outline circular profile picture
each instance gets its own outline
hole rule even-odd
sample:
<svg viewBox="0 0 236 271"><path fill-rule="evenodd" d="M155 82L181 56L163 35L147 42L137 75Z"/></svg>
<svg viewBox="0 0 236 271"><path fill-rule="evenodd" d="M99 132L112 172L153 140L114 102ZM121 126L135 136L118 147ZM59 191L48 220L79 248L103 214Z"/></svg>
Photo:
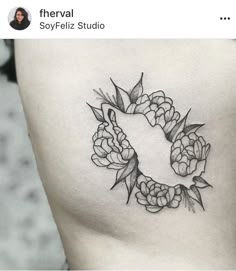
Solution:
<svg viewBox="0 0 236 271"><path fill-rule="evenodd" d="M26 9L22 7L16 7L18 8L13 8L10 12L8 18L9 25L14 29L17 30L22 30L27 29L31 22L31 16L30 12Z"/></svg>

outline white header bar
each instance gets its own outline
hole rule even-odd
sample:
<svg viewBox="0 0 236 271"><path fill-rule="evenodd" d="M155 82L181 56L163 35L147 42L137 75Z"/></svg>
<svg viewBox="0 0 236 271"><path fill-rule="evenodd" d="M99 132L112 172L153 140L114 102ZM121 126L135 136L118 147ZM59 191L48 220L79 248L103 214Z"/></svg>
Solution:
<svg viewBox="0 0 236 271"><path fill-rule="evenodd" d="M107 38L111 39L120 38L181 38L227 38L231 39L236 37L236 16L235 14L236 0L128 0L77 0L55 1L43 0L39 1L19 0L9 0L0 6L0 38L64 38ZM29 14L30 25L25 30L16 30L9 25L14 19L15 12L17 7L23 7ZM11 23L13 27L18 24Z"/></svg>

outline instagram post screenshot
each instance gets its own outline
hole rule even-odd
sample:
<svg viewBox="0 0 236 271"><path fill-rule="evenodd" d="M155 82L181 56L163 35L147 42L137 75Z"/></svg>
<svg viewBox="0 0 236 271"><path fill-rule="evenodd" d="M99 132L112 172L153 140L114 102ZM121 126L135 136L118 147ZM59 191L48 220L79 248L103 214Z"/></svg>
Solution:
<svg viewBox="0 0 236 271"><path fill-rule="evenodd" d="M45 1L11 0L0 3L0 270L236 270L236 40L236 2L232 0L119 0L89 0Z"/></svg>

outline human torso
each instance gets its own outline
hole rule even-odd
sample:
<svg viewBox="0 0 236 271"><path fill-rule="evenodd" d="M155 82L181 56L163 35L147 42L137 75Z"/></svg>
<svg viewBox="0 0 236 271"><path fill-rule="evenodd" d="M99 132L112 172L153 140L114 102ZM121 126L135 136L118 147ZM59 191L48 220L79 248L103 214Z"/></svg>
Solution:
<svg viewBox="0 0 236 271"><path fill-rule="evenodd" d="M93 40L87 41L25 41L17 43L18 60L25 45L34 62L31 67L33 76L20 80L21 94L26 114L31 138L39 170L65 249L71 269L163 269L167 268L178 269L234 269L236 265L235 258L236 249L235 212L236 201L235 176L235 141L236 127L235 122L236 82L234 78L236 67L236 47L233 41L204 41L119 40ZM97 128L98 124L88 104L99 107L99 101L92 90L100 88L111 94L115 94L110 78L118 85L129 91L137 82L142 71L144 73L143 82L144 90L148 95L157 90L162 90L173 100L175 108L180 112L182 117L191 109L188 119L189 123L206 123L198 132L211 144L204 179L213 186L201 190L205 211L195 201L195 213L191 212L181 203L179 208L164 208L158 213L147 212L144 206L138 204L135 195L139 188L135 187L127 205L127 190L124 182L120 182L114 189L110 190L115 180L115 171L102 167L97 167L91 160L91 156L94 152L92 138ZM150 164L156 162L146 138L139 133L141 140L152 158ZM160 155L168 150L160 146ZM162 182L159 176L151 176L157 181ZM18 68L19 79L22 73ZM161 172L160 176L164 176L166 172ZM156 160L161 163L160 156Z"/></svg>

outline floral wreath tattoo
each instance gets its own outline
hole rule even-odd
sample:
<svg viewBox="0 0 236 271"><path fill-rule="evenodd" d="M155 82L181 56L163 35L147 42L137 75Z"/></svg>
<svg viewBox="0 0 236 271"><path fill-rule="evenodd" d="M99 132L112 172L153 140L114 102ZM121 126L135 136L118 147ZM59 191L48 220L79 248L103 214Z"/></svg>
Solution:
<svg viewBox="0 0 236 271"><path fill-rule="evenodd" d="M127 204L135 187L138 191L135 195L138 203L144 206L148 212L155 213L167 208L178 208L181 200L189 210L195 212L194 205L196 202L204 209L203 203L200 190L208 187L212 187L202 176L205 171L207 159L210 149L210 144L207 144L203 137L197 134L198 129L205 124L186 124L189 112L181 119L180 113L176 111L171 98L167 97L163 91L159 90L149 94L144 94L143 83L143 72L141 78L131 91L126 91L118 86L111 80L115 88L116 94L111 96L101 90L94 90L101 102L99 108L89 105L95 117L100 123L92 139L94 153L91 158L94 164L100 167L116 170L116 175L115 182L111 188L112 189L117 185L122 182L126 184L128 195ZM155 181L152 177L146 176L140 169L138 155L129 141L127 136L118 123L116 115L117 110L127 114L142 114L151 126L151 127L160 126L166 138L170 144L170 165L175 174L183 178L183 184L185 177L190 176L192 184L188 187L181 183L172 186ZM105 112L104 105L108 105L109 109Z"/></svg>

